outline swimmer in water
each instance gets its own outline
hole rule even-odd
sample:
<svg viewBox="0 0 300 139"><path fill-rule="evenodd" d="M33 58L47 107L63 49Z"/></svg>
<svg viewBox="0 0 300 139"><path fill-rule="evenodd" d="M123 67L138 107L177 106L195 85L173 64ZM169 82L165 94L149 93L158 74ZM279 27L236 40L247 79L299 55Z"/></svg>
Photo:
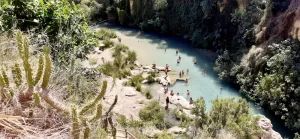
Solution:
<svg viewBox="0 0 300 139"><path fill-rule="evenodd" d="M188 89L187 91L187 97L191 96L190 95L190 91Z"/></svg>
<svg viewBox="0 0 300 139"><path fill-rule="evenodd" d="M197 64L197 60L195 59L193 60L194 64Z"/></svg>
<svg viewBox="0 0 300 139"><path fill-rule="evenodd" d="M179 64L180 63L180 59L177 59L177 63Z"/></svg>
<svg viewBox="0 0 300 139"><path fill-rule="evenodd" d="M180 50L176 49L176 53L177 55L179 51Z"/></svg>
<svg viewBox="0 0 300 139"><path fill-rule="evenodd" d="M187 70L187 75L189 73L189 69L187 68L186 72Z"/></svg>

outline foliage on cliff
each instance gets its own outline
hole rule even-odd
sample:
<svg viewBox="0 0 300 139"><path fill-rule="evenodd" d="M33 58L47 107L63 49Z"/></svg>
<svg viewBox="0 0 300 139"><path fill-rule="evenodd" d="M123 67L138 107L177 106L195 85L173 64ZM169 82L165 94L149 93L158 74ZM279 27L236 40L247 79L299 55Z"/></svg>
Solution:
<svg viewBox="0 0 300 139"><path fill-rule="evenodd" d="M5 0L0 2L0 32L6 31L11 32L15 28L20 29L24 31L35 33L40 43L35 44L39 46L46 45L50 45L52 50L51 55L55 63L64 64L69 64L73 59L78 58L85 58L85 55L93 48L99 44L96 38L95 33L89 30L82 9L74 4L66 0L61 0L55 2L51 0L49 1L37 0L39 1L29 0Z"/></svg>

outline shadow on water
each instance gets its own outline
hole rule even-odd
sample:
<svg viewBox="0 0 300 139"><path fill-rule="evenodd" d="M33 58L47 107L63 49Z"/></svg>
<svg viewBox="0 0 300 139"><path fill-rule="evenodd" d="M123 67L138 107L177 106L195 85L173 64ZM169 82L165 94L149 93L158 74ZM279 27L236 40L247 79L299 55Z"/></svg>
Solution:
<svg viewBox="0 0 300 139"><path fill-rule="evenodd" d="M285 127L283 122L279 118L274 116L266 109L261 108L256 106L254 102L252 102L240 93L238 92L239 88L235 87L228 83L218 80L218 75L213 69L215 59L210 55L208 51L200 51L192 47L192 46L188 41L181 38L175 36L171 36L163 35L155 33L145 33L135 28L126 27L122 27L109 24L102 24L90 28L95 29L102 27L110 28L125 35L129 37L133 37L139 40L147 40L147 42L156 47L159 51L154 51L154 53L162 52L164 48L167 48L167 51L174 51L174 57L167 56L162 54L156 54L156 56L152 56L152 58L156 58L156 61L158 65L168 64L167 62L174 61L173 63L168 63L171 66L177 71L182 70L182 68L192 68L190 80L194 83L188 85L183 82L175 82L177 83L170 88L182 93L184 91L188 88L194 92L198 92L191 97L197 98L203 96L206 101L208 109L210 109L211 105L209 102L217 97L222 98L234 97L236 98L240 97L246 99L250 104L252 111L256 114L260 114L264 115L271 120L273 125L273 129L278 132L284 137L291 138L293 137L293 133ZM179 49L180 53L178 54L184 56L180 65L176 64L176 60L178 56L175 52L175 49ZM192 64L192 58L196 58L198 62L196 65ZM203 67L206 71L207 75L201 75L201 70ZM218 90L219 85L224 87L223 91ZM152 54L148 54L147 56Z"/></svg>

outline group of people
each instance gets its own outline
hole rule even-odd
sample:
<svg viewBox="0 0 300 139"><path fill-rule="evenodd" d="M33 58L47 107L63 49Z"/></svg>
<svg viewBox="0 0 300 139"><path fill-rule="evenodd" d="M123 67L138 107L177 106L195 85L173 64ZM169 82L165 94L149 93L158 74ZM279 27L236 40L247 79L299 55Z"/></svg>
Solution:
<svg viewBox="0 0 300 139"><path fill-rule="evenodd" d="M190 98L190 92L191 91L187 90L187 98L189 98L189 104L193 104L193 100L191 96ZM182 71L179 71L179 77L181 78L185 74L184 70L180 70ZM166 107L164 108L168 109L168 105L170 102L169 98L167 95L166 102ZM166 76L169 69L169 65L167 63L165 68ZM181 56L179 54L177 61L178 65L179 64L181 60ZM206 70L203 68L201 69L202 73L202 74L206 74ZM171 97L172 96L174 96L175 95L172 89L170 92ZM168 88L166 85L165 90L165 95L168 91ZM195 58L193 61L194 64L197 64L197 60ZM186 71L187 75L189 73L189 69L187 67ZM179 51L180 50L176 49L176 55L178 55ZM220 88L220 91L224 90L223 89L222 85ZM188 83L188 79L186 78L185 82ZM179 96L179 93L177 93L177 96ZM165 47L165 51L166 53L166 49Z"/></svg>

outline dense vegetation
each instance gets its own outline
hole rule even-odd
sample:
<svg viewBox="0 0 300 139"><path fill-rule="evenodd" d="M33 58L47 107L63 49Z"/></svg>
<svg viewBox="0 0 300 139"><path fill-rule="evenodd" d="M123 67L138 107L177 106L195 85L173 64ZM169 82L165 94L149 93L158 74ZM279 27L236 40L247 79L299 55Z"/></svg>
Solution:
<svg viewBox="0 0 300 139"><path fill-rule="evenodd" d="M271 20L276 17L283 20L280 15L288 9L291 1L289 0L284 2L275 0L262 1L258 0L245 1L241 0L230 0L226 1L214 0L192 0L188 1L178 0L158 0L154 1L142 0L134 0L131 7L129 5L129 0L122 0L121 2L111 3L107 10L109 19L113 19L123 25L139 27L142 30L178 35L191 41L194 46L202 48L214 50L221 55L216 61L215 69L219 74L220 79L239 85L242 93L263 106L269 108L272 112L284 121L286 126L293 130L300 131L300 125L299 121L300 117L298 112L300 103L299 94L299 88L300 84L299 75L299 41L288 38L288 34L283 31L279 32L277 30L273 31L273 28L280 27L275 24L282 24L282 26L289 26L282 23L278 23Z"/></svg>
<svg viewBox="0 0 300 139"><path fill-rule="evenodd" d="M84 69L74 68L75 59L86 58L86 54L98 46L99 38L105 45L99 49L106 49L114 46L114 62L108 62L98 69L105 74L120 79L131 75L129 71L136 58L136 53L128 50L126 46L119 44L115 45L109 38L116 38L116 34L108 30L90 31L87 25L100 21L109 19L122 25L138 27L142 30L178 35L191 41L194 46L202 48L214 50L220 55L216 61L215 69L219 74L220 79L239 84L242 93L263 106L268 108L285 122L286 126L295 131L300 131L300 117L299 113L300 107L300 44L298 40L288 39L288 33L277 33L271 29L277 24L272 21L272 17L276 17L287 10L291 1L269 0L265 1L255 0L248 1L240 0L229 0L225 2L218 0L157 0L153 1L145 0L134 0L131 7L130 0L113 1L109 0L76 0L72 1L64 0L57 1L49 0L0 0L0 33L6 35L10 39L16 38L14 29L19 29L27 34L30 40L25 42L32 47L34 52L30 53L34 55L43 51L43 46L48 45L51 49L51 57L48 49L45 53L47 61L43 62L44 56L39 57L39 66L34 81L28 80L29 88L37 84L41 76L43 65L49 63L50 56L55 65L61 68L69 65L73 69L64 74L72 73L66 77L63 83L67 82L68 86L66 100L70 103L81 104L94 96L89 92L94 92L99 84L85 77L77 75ZM203 100L199 99L195 103L197 107L193 111L196 116L194 127L199 129L206 130L211 134L215 134L216 129L220 130L224 128L241 138L250 138L259 133L254 125L244 122L257 120L249 115L248 108L244 101L222 100L218 99L214 101L212 110L206 114ZM131 78L126 84L141 90L142 76L138 75ZM14 82L17 87L23 83L20 76L20 68L18 64L13 65L12 73L19 75L14 77ZM1 87L10 86L5 70L1 66ZM33 70L28 65L28 55L24 63L26 68L26 78L33 78L29 71ZM8 90L1 98L9 99L14 96L14 90ZM153 83L155 75L150 75L147 80ZM181 115L176 115L186 122L191 121ZM79 82L72 83L67 80L76 78ZM152 104L157 112L163 109ZM141 119L147 121L149 117L142 115ZM35 93L37 105L40 97ZM250 130L254 131L249 135L244 132ZM89 63L97 63L92 58ZM145 92L149 98L151 93ZM161 116L154 119L161 120ZM75 121L74 128L78 127ZM46 80L43 86L48 84ZM77 110L73 109L69 114ZM143 114L148 113L144 109ZM247 127L239 126L247 124ZM86 99L81 100L84 95Z"/></svg>
<svg viewBox="0 0 300 139"><path fill-rule="evenodd" d="M217 99L213 101L213 105L211 110L207 112L205 102L203 98L199 98L194 102L195 106L190 113L195 115L195 118L191 119L185 113L181 111L175 111L174 113L166 111L161 107L157 101L152 101L147 104L139 113L141 121L128 120L123 115L118 119L119 123L126 127L137 128L143 128L147 125L152 125L160 129L167 129L174 125L174 121L169 121L165 117L168 113L173 115L181 121L180 127L188 127L192 128L194 132L193 135L194 138L199 138L204 139L212 137L216 137L220 136L221 131L225 129L227 132L231 133L233 137L240 139L253 139L262 135L263 132L261 130L257 125L257 121L259 118L259 116L253 116L249 111L249 105L246 100L240 99L236 101L233 99Z"/></svg>

